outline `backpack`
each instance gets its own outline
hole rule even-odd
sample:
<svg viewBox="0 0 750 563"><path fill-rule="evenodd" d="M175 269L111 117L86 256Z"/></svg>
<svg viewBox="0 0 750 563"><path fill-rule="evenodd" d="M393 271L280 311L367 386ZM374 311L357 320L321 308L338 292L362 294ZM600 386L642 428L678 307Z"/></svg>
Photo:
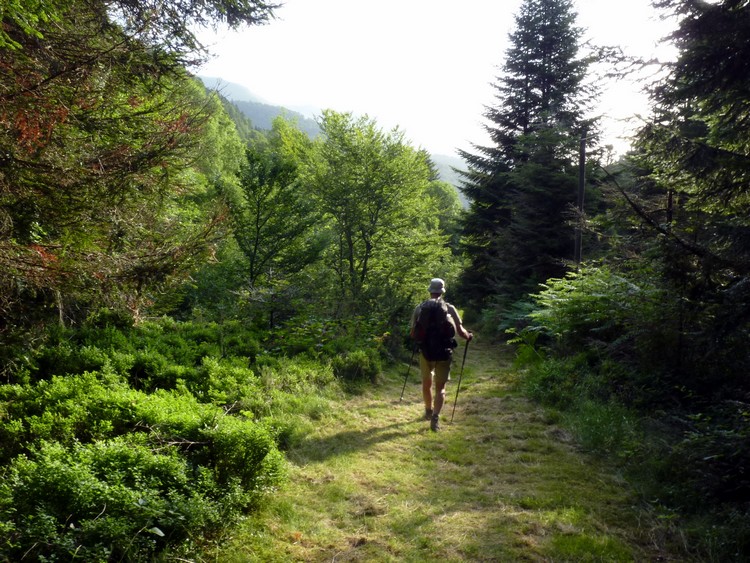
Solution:
<svg viewBox="0 0 750 563"><path fill-rule="evenodd" d="M415 342L427 360L432 361L451 360L453 350L457 345L455 338L455 328L449 317L447 304L441 299L428 299L420 305L413 333Z"/></svg>

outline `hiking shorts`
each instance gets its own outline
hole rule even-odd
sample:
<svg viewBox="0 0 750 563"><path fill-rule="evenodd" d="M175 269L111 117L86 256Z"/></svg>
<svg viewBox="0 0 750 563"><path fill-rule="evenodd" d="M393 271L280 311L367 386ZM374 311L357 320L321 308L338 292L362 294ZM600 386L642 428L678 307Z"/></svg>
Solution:
<svg viewBox="0 0 750 563"><path fill-rule="evenodd" d="M427 379L434 379L434 382L439 385L444 384L450 379L451 360L445 360L431 361L426 359L423 354L420 353L420 371L423 381Z"/></svg>

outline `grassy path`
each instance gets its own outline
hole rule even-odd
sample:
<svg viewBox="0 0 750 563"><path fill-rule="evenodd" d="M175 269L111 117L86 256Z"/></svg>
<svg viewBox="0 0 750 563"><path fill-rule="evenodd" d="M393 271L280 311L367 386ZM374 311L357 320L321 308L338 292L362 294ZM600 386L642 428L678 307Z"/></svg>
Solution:
<svg viewBox="0 0 750 563"><path fill-rule="evenodd" d="M636 506L627 486L601 465L576 449L570 438L537 408L513 391L506 363L489 343L473 342L469 350L454 420L450 423L460 366L454 367L440 433L433 433L423 419L417 367L412 367L403 402L399 400L404 372L390 374L383 384L351 398L315 423L315 431L289 453L291 464L289 483L259 515L245 522L211 551L217 561L329 561L676 561L657 546L663 542L652 523ZM459 364L464 349L457 350Z"/></svg>

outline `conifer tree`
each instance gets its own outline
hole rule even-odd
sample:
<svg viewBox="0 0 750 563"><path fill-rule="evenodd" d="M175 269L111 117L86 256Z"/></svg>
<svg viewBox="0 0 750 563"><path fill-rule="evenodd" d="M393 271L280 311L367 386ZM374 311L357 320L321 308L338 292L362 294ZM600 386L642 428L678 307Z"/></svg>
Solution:
<svg viewBox="0 0 750 563"><path fill-rule="evenodd" d="M512 302L547 279L564 273L565 261L573 258L574 228L570 223L572 205L576 202L578 146L581 135L595 136L594 126L583 119L593 93L584 84L589 61L579 56L579 41L583 32L575 24L576 17L571 0L525 0L521 6L501 74L494 83L496 104L487 108L485 117L489 122L485 127L492 142L491 146L473 145L474 152L462 151L467 166L462 187L471 204L463 224L464 248L471 262L462 279L462 290L475 308L480 309L493 301L505 304Z"/></svg>
<svg viewBox="0 0 750 563"><path fill-rule="evenodd" d="M750 4L745 0L727 0L712 3L687 0L658 0L654 5L677 17L677 26L670 38L679 51L665 78L652 89L654 118L640 130L631 160L638 188L630 191L630 202L648 229L641 231L649 236L635 254L631 247L629 254L638 256L640 268L645 262L679 306L671 318L661 314L662 325L675 327L674 345L660 350L660 359L680 386L695 396L746 398L748 390L746 374L750 360L747 352L750 339L750 144L747 130L750 119L750 43L747 39L750 28ZM644 205L642 193L647 191L652 198Z"/></svg>
<svg viewBox="0 0 750 563"><path fill-rule="evenodd" d="M154 289L186 273L219 235L224 211L214 192L214 184L232 180L242 154L242 146L232 123L223 117L220 106L187 72L184 65L207 56L195 33L202 27L222 23L232 28L263 23L272 17L274 6L260 0L154 2L147 0L25 2L0 3L0 332L39 326L56 308L59 322L75 322L99 306L127 308L137 318L143 303L153 303Z"/></svg>

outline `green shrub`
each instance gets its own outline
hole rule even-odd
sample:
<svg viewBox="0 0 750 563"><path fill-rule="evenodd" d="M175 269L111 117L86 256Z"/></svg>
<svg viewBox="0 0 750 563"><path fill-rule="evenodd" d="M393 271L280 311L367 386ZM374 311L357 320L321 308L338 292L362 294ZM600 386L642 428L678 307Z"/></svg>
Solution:
<svg viewBox="0 0 750 563"><path fill-rule="evenodd" d="M299 444L304 436L308 434L312 428L312 424L308 421L304 421L299 415L304 414L299 412L292 411L277 415L272 414L264 418L262 423L274 440L278 448L282 451L286 451L295 445ZM306 401L304 405L308 406L311 401Z"/></svg>
<svg viewBox="0 0 750 563"><path fill-rule="evenodd" d="M194 342L203 342L216 343L221 340L222 326L215 322L203 323L186 322L180 323L176 323L167 321L159 325L166 329L179 332L182 338Z"/></svg>
<svg viewBox="0 0 750 563"><path fill-rule="evenodd" d="M222 488L234 483L240 484L243 492L243 507L260 499L261 495L272 490L280 481L283 475L283 459L276 447L272 436L267 429L248 420L235 417L224 417L219 424L201 429L200 437L211 446L207 448L199 449L193 457L201 464L212 468L218 486Z"/></svg>
<svg viewBox="0 0 750 563"><path fill-rule="evenodd" d="M533 324L541 326L558 341L566 345L577 344L591 339L609 343L613 342L621 336L623 330L632 318L634 309L639 314L645 313L644 309L648 304L653 310L661 300L661 295L655 288L639 286L605 267L583 269L579 272L570 272L565 278L548 280L540 293L532 296L538 307L528 314Z"/></svg>
<svg viewBox="0 0 750 563"><path fill-rule="evenodd" d="M499 297L497 304L492 297L490 303L482 312L481 324L482 328L487 330L494 335L500 335L507 332L511 332L515 333L521 330L529 324L529 315L535 308L534 302L526 297L510 304L505 303L503 299Z"/></svg>
<svg viewBox="0 0 750 563"><path fill-rule="evenodd" d="M79 368L73 345L69 341L64 341L53 346L47 345L42 347L34 351L32 356L33 365L32 374L34 380L40 380L47 379L55 375L62 375L72 373L83 373Z"/></svg>
<svg viewBox="0 0 750 563"><path fill-rule="evenodd" d="M259 342L254 334L244 331L226 336L223 341L223 355L240 356L248 358L251 362L255 360L261 349Z"/></svg>
<svg viewBox="0 0 750 563"><path fill-rule="evenodd" d="M538 364L546 359L546 355L541 347L537 342L541 333L538 328L530 328L520 331L514 328L507 328L505 333L512 336L506 342L515 347L514 367L521 368Z"/></svg>
<svg viewBox="0 0 750 563"><path fill-rule="evenodd" d="M261 392L258 378L250 368L237 365L230 360L221 360L211 356L203 358L201 367L194 372L193 379L187 383L187 387L200 401L214 404L227 405L243 400L247 397Z"/></svg>
<svg viewBox="0 0 750 563"><path fill-rule="evenodd" d="M147 347L157 351L166 358L173 364L188 366L196 366L200 364L202 356L198 349L199 343L195 341L185 338L182 333L172 330L153 338L144 338L138 342L139 347L143 348Z"/></svg>
<svg viewBox="0 0 750 563"><path fill-rule="evenodd" d="M332 358L353 350L364 349L380 351L384 349L383 343L387 334L384 324L375 318L358 317L346 318L294 317L272 333L269 342L269 348L275 355L292 357L303 354L316 358Z"/></svg>
<svg viewBox="0 0 750 563"><path fill-rule="evenodd" d="M329 319L308 318L302 319L295 317L288 322L280 329L273 333L273 348L278 355L289 356L294 356L305 353L315 356L322 352L325 345L335 338L337 331L336 322Z"/></svg>
<svg viewBox="0 0 750 563"><path fill-rule="evenodd" d="M36 350L33 355L34 368L33 372L35 380L45 380L57 375L66 375L81 374L88 371L99 371L110 365L117 371L124 374L133 369L135 359L133 355L122 350L114 351L114 349L100 347L99 345L86 343L78 345L73 341L59 343L53 346L45 345Z"/></svg>
<svg viewBox="0 0 750 563"><path fill-rule="evenodd" d="M48 381L42 381L35 385L18 385L0 386L0 439L3 444L1 459L5 462L22 452L28 452L35 442L54 440L66 445L79 441L86 442L109 436L132 425L131 421L123 422L123 414L130 412L130 406L138 396L113 374L101 376L91 373L79 375L62 377L57 375Z"/></svg>
<svg viewBox="0 0 750 563"><path fill-rule="evenodd" d="M44 343L23 360L24 384L0 385L0 466L4 479L0 485L0 536L8 541L0 545L0 561L18 559L28 551L27 559L44 560L139 561L157 557L162 550L186 538L197 537L229 523L239 514L256 506L284 477L284 462L279 449L294 445L329 408L327 397L339 384L322 346L312 346L315 352L293 357L260 353L260 336L239 322L205 325L161 319L134 326L101 315L78 330L53 328ZM366 349L346 356L351 377L373 378L379 369L378 343L365 333L360 335ZM342 328L332 321L312 339L329 343L342 333L348 346L359 338L351 325Z"/></svg>
<svg viewBox="0 0 750 563"><path fill-rule="evenodd" d="M245 393L235 404L236 409L248 413L253 419L261 419L267 417L280 417L286 414L290 416L306 416L310 418L320 418L328 409L327 401L323 396L328 394L330 389L334 389L335 378L330 365L303 356L294 358L279 358L258 366L259 372L258 383L261 388L254 388Z"/></svg>
<svg viewBox="0 0 750 563"><path fill-rule="evenodd" d="M277 389L289 393L307 393L320 391L334 381L334 374L329 366L318 361L303 356L294 358L279 358L271 365L260 366L260 376L264 389L269 390Z"/></svg>
<svg viewBox="0 0 750 563"><path fill-rule="evenodd" d="M98 329L105 329L112 328L125 331L133 327L133 318L131 313L127 311L108 308L102 308L90 313L85 323L84 327L92 327Z"/></svg>
<svg viewBox="0 0 750 563"><path fill-rule="evenodd" d="M14 459L0 488L0 511L9 526L8 542L0 550L1 557L16 560L22 558L101 561L110 560L140 561L163 549L170 542L179 542L191 531L220 524L216 503L198 492L202 488L188 463L172 448L162 448L158 451L129 439L117 438L110 441L75 445L69 449L59 444L42 442L31 457L22 456Z"/></svg>
<svg viewBox="0 0 750 563"><path fill-rule="evenodd" d="M131 371L135 363L135 355L131 353L118 350L114 350L108 355L109 363L105 365L105 369L109 369L121 377L126 378Z"/></svg>
<svg viewBox="0 0 750 563"><path fill-rule="evenodd" d="M540 363L536 363L528 368L521 379L521 384L524 391L529 397L547 406L558 408L564 408L569 407L577 401L583 392L583 383L587 377L589 368L584 355L580 355L575 357L558 359L550 358Z"/></svg>
<svg viewBox="0 0 750 563"><path fill-rule="evenodd" d="M68 559L75 553L87 560L121 559L137 561L191 534L203 533L217 525L224 525L239 513L253 507L283 479L283 460L269 427L242 417L228 415L220 407L199 402L194 396L161 390L149 394L128 388L115 374L87 374L56 378L33 385L0 386L0 435L7 478L0 489L0 513L10 540L0 551L0 558L15 559L30 548L37 558Z"/></svg>
<svg viewBox="0 0 750 563"><path fill-rule="evenodd" d="M76 343L80 345L87 345L94 346L107 351L118 351L122 353L134 351L133 340L136 334L132 327L120 327L116 325L110 325L99 327L86 325L72 335Z"/></svg>
<svg viewBox="0 0 750 563"><path fill-rule="evenodd" d="M642 438L639 419L637 415L625 408L615 403L603 403L586 399L580 399L573 404L572 410L566 412L564 419L566 426L572 430L581 446L587 450L599 453L606 453L621 457L629 457L638 448Z"/></svg>
<svg viewBox="0 0 750 563"><path fill-rule="evenodd" d="M332 359L332 366L334 375L344 380L353 381L368 380L375 383L382 368L380 360L376 351L366 350L356 350L337 356Z"/></svg>
<svg viewBox="0 0 750 563"><path fill-rule="evenodd" d="M682 492L675 498L671 498L669 502L698 511L709 502L718 505L741 502L750 504L750 475L746 472L750 464L750 407L741 403L731 403L712 407L705 412L681 415L681 435L662 459L670 471L665 475L670 481L686 484L687 493Z"/></svg>
<svg viewBox="0 0 750 563"><path fill-rule="evenodd" d="M197 358L203 359L209 356L216 357L222 357L222 348L219 342L208 342L204 341L199 343L196 348Z"/></svg>
<svg viewBox="0 0 750 563"><path fill-rule="evenodd" d="M95 346L87 345L79 348L75 355L76 369L75 373L81 373L89 371L98 371L104 368L110 361L110 354Z"/></svg>
<svg viewBox="0 0 750 563"><path fill-rule="evenodd" d="M134 388L146 390L153 389L160 387L165 388L171 388L170 382L164 382L164 375L170 362L166 357L156 350L148 349L144 349L136 352L134 356L134 360L129 371L129 382Z"/></svg>

